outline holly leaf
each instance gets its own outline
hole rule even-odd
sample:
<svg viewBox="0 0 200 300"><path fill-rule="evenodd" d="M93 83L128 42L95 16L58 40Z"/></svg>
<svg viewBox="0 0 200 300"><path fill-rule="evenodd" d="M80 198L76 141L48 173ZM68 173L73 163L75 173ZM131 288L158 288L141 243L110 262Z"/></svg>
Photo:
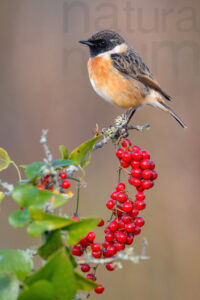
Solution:
<svg viewBox="0 0 200 300"><path fill-rule="evenodd" d="M75 272L75 275L77 287L78 290L83 290L85 291L92 290L98 287L99 285L99 284L92 280L90 280L84 277L81 273L77 272Z"/></svg>
<svg viewBox="0 0 200 300"><path fill-rule="evenodd" d="M26 226L31 220L31 218L30 217L27 209L22 209L24 210L19 210L15 211L10 215L8 220L9 220L10 225L16 228L20 228Z"/></svg>
<svg viewBox="0 0 200 300"><path fill-rule="evenodd" d="M12 196L19 206L26 208L30 207L31 206L43 207L47 201L51 201L51 206L52 208L56 208L62 205L68 201L69 197L63 196L59 194L56 194L50 191L44 190L42 190L27 184L20 184L15 187L12 192Z"/></svg>
<svg viewBox="0 0 200 300"><path fill-rule="evenodd" d="M11 274L5 273L3 272L2 274L0 271L0 300L16 300L18 296L19 288L19 284L15 276Z"/></svg>
<svg viewBox="0 0 200 300"><path fill-rule="evenodd" d="M90 161L91 153L95 144L98 140L102 138L102 135L98 136L97 136L87 141L79 146L71 152L69 159L75 161L77 165L78 165L82 168L86 167L89 163Z"/></svg>
<svg viewBox="0 0 200 300"><path fill-rule="evenodd" d="M10 166L11 160L7 152L2 148L0 148L0 171L4 170L4 169L8 168L9 164Z"/></svg>
<svg viewBox="0 0 200 300"><path fill-rule="evenodd" d="M31 218L34 222L31 223L28 228L27 231L29 235L35 237L45 232L46 231L50 231L62 228L67 226L75 222L75 221L69 218L60 217L55 215L44 212L43 210L35 207L30 207L29 209L29 213Z"/></svg>
<svg viewBox="0 0 200 300"><path fill-rule="evenodd" d="M71 246L77 243L90 231L99 223L101 219L99 218L92 217L76 222L75 222L72 224L63 229L67 230L67 244Z"/></svg>
<svg viewBox="0 0 200 300"><path fill-rule="evenodd" d="M44 245L41 246L38 250L39 255L43 258L46 259L57 250L63 246L62 238L61 236L61 232L60 230L56 230L51 232L50 232L48 236L46 241L45 241Z"/></svg>
<svg viewBox="0 0 200 300"><path fill-rule="evenodd" d="M64 247L58 250L57 252L52 255L44 266L28 278L25 280L25 284L30 286L39 281L40 280L46 280L52 284L54 294L52 299L61 300L72 300L76 293L76 281L72 264L69 257L66 252Z"/></svg>
<svg viewBox="0 0 200 300"><path fill-rule="evenodd" d="M60 144L59 149L61 153L62 160L70 158L69 157L69 153L66 147L62 145L61 146Z"/></svg>
<svg viewBox="0 0 200 300"><path fill-rule="evenodd" d="M7 272L16 276L18 280L24 280L26 276L30 273L33 267L32 255L28 252L19 250L0 250L0 272Z"/></svg>
<svg viewBox="0 0 200 300"><path fill-rule="evenodd" d="M54 292L52 284L49 281L45 280L39 280L26 289L19 295L18 300L52 300L54 295Z"/></svg>

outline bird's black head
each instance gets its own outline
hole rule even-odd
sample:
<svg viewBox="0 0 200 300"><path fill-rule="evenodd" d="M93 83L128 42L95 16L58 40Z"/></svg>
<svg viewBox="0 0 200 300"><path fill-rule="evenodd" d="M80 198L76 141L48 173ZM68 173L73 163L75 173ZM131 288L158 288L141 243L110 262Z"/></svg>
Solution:
<svg viewBox="0 0 200 300"><path fill-rule="evenodd" d="M108 51L113 49L117 46L122 44L125 43L125 40L117 33L111 30L104 30L100 31L91 36L88 40L79 41L80 43L88 45L90 49L90 53L91 57L94 57L100 54Z"/></svg>

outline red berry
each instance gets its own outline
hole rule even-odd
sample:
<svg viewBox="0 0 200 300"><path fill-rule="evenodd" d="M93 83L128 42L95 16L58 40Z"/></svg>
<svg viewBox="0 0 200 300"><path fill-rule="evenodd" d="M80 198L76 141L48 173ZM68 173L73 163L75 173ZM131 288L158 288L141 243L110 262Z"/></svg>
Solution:
<svg viewBox="0 0 200 300"><path fill-rule="evenodd" d="M139 187L141 184L141 180L138 178L132 177L132 179L128 182L131 184L136 187Z"/></svg>
<svg viewBox="0 0 200 300"><path fill-rule="evenodd" d="M120 163L121 165L121 167L126 168L128 168L130 165L131 164L122 160Z"/></svg>
<svg viewBox="0 0 200 300"><path fill-rule="evenodd" d="M151 178L152 180L156 180L158 176L158 173L154 170L152 170L151 174Z"/></svg>
<svg viewBox="0 0 200 300"><path fill-rule="evenodd" d="M126 232L132 233L133 231L134 233L135 225L135 224L131 222L126 224L125 223L125 228Z"/></svg>
<svg viewBox="0 0 200 300"><path fill-rule="evenodd" d="M80 241L79 243L84 247L86 248L86 247L90 245L90 244L86 237L83 237Z"/></svg>
<svg viewBox="0 0 200 300"><path fill-rule="evenodd" d="M124 150L120 148L116 151L116 156L120 159L121 159L124 152Z"/></svg>
<svg viewBox="0 0 200 300"><path fill-rule="evenodd" d="M137 208L133 208L131 212L130 213L132 218L136 217L137 216L139 212Z"/></svg>
<svg viewBox="0 0 200 300"><path fill-rule="evenodd" d="M86 235L86 239L90 242L93 242L95 238L95 233L94 232L90 232Z"/></svg>
<svg viewBox="0 0 200 300"><path fill-rule="evenodd" d="M99 251L92 251L92 256L95 258L100 258L102 255L102 250L97 250Z"/></svg>
<svg viewBox="0 0 200 300"><path fill-rule="evenodd" d="M125 223L129 223L131 220L131 216L127 214L124 214L123 218L122 216L122 221Z"/></svg>
<svg viewBox="0 0 200 300"><path fill-rule="evenodd" d="M155 163L152 161L150 161L150 169L153 170L155 169Z"/></svg>
<svg viewBox="0 0 200 300"><path fill-rule="evenodd" d="M140 210L146 209L145 208L146 206L146 202L142 200L139 200L135 201L134 205L135 204L137 209Z"/></svg>
<svg viewBox="0 0 200 300"><path fill-rule="evenodd" d="M145 179L151 179L152 175L152 171L148 169L145 169L142 173L142 177Z"/></svg>
<svg viewBox="0 0 200 300"><path fill-rule="evenodd" d="M123 148L127 148L128 146L127 142L126 141L122 141L121 145Z"/></svg>
<svg viewBox="0 0 200 300"><path fill-rule="evenodd" d="M104 292L104 285L100 284L102 285L98 285L100 286L94 289L95 293L100 294Z"/></svg>
<svg viewBox="0 0 200 300"><path fill-rule="evenodd" d="M62 172L60 175L61 179L66 179L67 177L67 173L66 172Z"/></svg>
<svg viewBox="0 0 200 300"><path fill-rule="evenodd" d="M125 224L121 219L118 224L118 225L120 229L124 229L125 228Z"/></svg>
<svg viewBox="0 0 200 300"><path fill-rule="evenodd" d="M72 250L71 250L73 255L76 256L81 256L82 254L82 250L80 246L76 245L75 244L72 248Z"/></svg>
<svg viewBox="0 0 200 300"><path fill-rule="evenodd" d="M113 233L112 232L108 232L107 234L106 232L105 238L108 242L112 242L113 241L115 237Z"/></svg>
<svg viewBox="0 0 200 300"><path fill-rule="evenodd" d="M122 206L122 210L125 212L130 212L132 210L133 206L133 204L129 201L125 201L127 202L124 202Z"/></svg>
<svg viewBox="0 0 200 300"><path fill-rule="evenodd" d="M133 237L130 233L129 235L128 233L126 243L127 245L131 245L133 242Z"/></svg>
<svg viewBox="0 0 200 300"><path fill-rule="evenodd" d="M108 226L109 230L113 232L115 232L118 228L118 223L116 221L112 221Z"/></svg>
<svg viewBox="0 0 200 300"><path fill-rule="evenodd" d="M130 163L132 159L132 157L131 153L126 151L127 152L124 152L122 156L122 160L125 162Z"/></svg>
<svg viewBox="0 0 200 300"><path fill-rule="evenodd" d="M140 227L144 226L145 222L145 220L141 217L137 217L135 220L135 225L139 227Z"/></svg>
<svg viewBox="0 0 200 300"><path fill-rule="evenodd" d="M110 271L114 271L115 269L115 267L111 261L110 263L108 263L105 265L107 270Z"/></svg>
<svg viewBox="0 0 200 300"><path fill-rule="evenodd" d="M20 206L20 210L24 210L24 207Z"/></svg>
<svg viewBox="0 0 200 300"><path fill-rule="evenodd" d="M86 275L87 278L91 280L96 281L96 275L91 273L90 273Z"/></svg>
<svg viewBox="0 0 200 300"><path fill-rule="evenodd" d="M116 200L118 198L116 198L118 193L119 192L116 191L112 192L110 196L112 198L110 199Z"/></svg>
<svg viewBox="0 0 200 300"><path fill-rule="evenodd" d="M98 227L100 227L104 226L104 221L105 220L101 219L98 225Z"/></svg>
<svg viewBox="0 0 200 300"><path fill-rule="evenodd" d="M48 185L49 183L49 181L45 176L41 181L43 184Z"/></svg>
<svg viewBox="0 0 200 300"><path fill-rule="evenodd" d="M141 161L143 157L141 152L137 150L133 152L132 155L133 160L137 161Z"/></svg>
<svg viewBox="0 0 200 300"><path fill-rule="evenodd" d="M144 169L149 169L150 167L150 160L148 159L143 159L140 164L141 168Z"/></svg>
<svg viewBox="0 0 200 300"><path fill-rule="evenodd" d="M116 234L116 238L119 243L125 243L127 238L125 233L123 232L118 231Z"/></svg>
<svg viewBox="0 0 200 300"><path fill-rule="evenodd" d="M133 177L140 178L142 174L142 170L139 168L135 168L131 170L131 176Z"/></svg>
<svg viewBox="0 0 200 300"><path fill-rule="evenodd" d="M109 245L107 248L107 256L110 257L116 254L117 251L114 245Z"/></svg>
<svg viewBox="0 0 200 300"><path fill-rule="evenodd" d="M104 239L103 246L106 250L107 248L111 243L109 241L105 240Z"/></svg>
<svg viewBox="0 0 200 300"><path fill-rule="evenodd" d="M154 184L153 181L149 180L144 180L142 183L142 187L145 189L149 189L153 187Z"/></svg>
<svg viewBox="0 0 200 300"><path fill-rule="evenodd" d="M98 243L94 243L91 245L91 248L93 251L97 251L101 250L101 245Z"/></svg>
<svg viewBox="0 0 200 300"><path fill-rule="evenodd" d="M124 243L116 242L115 241L114 245L116 249L116 251L121 251L125 249L125 244Z"/></svg>
<svg viewBox="0 0 200 300"><path fill-rule="evenodd" d="M135 145L132 147L132 151L140 151L141 149L139 146Z"/></svg>
<svg viewBox="0 0 200 300"><path fill-rule="evenodd" d="M90 265L88 264L82 264L81 267L81 271L84 272L89 272L90 270Z"/></svg>
<svg viewBox="0 0 200 300"><path fill-rule="evenodd" d="M108 200L106 204L106 205L108 209L112 209L115 205L115 201L113 200Z"/></svg>
<svg viewBox="0 0 200 300"><path fill-rule="evenodd" d="M117 201L121 202L121 203L125 202L128 198L126 194L123 192L119 192L117 195Z"/></svg>
<svg viewBox="0 0 200 300"><path fill-rule="evenodd" d="M134 235L136 235L140 234L141 230L141 228L137 226L136 226L134 231Z"/></svg>
<svg viewBox="0 0 200 300"><path fill-rule="evenodd" d="M150 159L150 155L148 151L144 150L142 150L142 153L143 159Z"/></svg>
<svg viewBox="0 0 200 300"><path fill-rule="evenodd" d="M142 192L138 192L136 195L136 199L139 200L145 200L145 194Z"/></svg>
<svg viewBox="0 0 200 300"><path fill-rule="evenodd" d="M138 192L143 192L144 191L144 187L143 189L142 185L138 187L136 187L136 188Z"/></svg>
<svg viewBox="0 0 200 300"><path fill-rule="evenodd" d="M43 190L45 190L45 187L43 185L39 184L38 186L37 184L37 188Z"/></svg>
<svg viewBox="0 0 200 300"><path fill-rule="evenodd" d="M116 191L119 192L123 191L127 188L126 187L124 183L119 183L116 187Z"/></svg>
<svg viewBox="0 0 200 300"><path fill-rule="evenodd" d="M64 189L68 189L71 185L71 183L67 180L63 180L61 185L62 185L63 190Z"/></svg>
<svg viewBox="0 0 200 300"><path fill-rule="evenodd" d="M140 162L138 161L132 160L131 163L131 165L133 169L141 167L140 166Z"/></svg>

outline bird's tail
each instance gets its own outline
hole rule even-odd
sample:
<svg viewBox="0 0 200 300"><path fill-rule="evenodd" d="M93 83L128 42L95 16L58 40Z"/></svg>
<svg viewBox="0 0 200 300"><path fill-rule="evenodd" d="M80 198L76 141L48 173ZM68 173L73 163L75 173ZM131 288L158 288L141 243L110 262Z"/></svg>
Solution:
<svg viewBox="0 0 200 300"><path fill-rule="evenodd" d="M187 127L184 123L176 114L171 108L162 101L154 100L151 99L150 103L148 103L156 107L161 109L162 110L167 112L170 113L171 116L180 124L182 128L186 129Z"/></svg>

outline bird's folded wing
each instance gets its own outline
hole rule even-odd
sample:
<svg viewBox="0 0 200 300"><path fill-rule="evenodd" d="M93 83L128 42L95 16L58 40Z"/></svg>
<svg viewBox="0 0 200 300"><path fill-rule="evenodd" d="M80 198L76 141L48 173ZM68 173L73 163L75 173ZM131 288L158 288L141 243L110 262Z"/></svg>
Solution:
<svg viewBox="0 0 200 300"><path fill-rule="evenodd" d="M170 101L171 97L164 91L162 89L156 81L154 80L150 71L146 64L142 61L141 57L132 49L130 49L126 51L126 52L118 54L111 54L111 57L113 65L116 69L125 75L129 77L139 81L145 85L146 86L159 92L165 98Z"/></svg>

